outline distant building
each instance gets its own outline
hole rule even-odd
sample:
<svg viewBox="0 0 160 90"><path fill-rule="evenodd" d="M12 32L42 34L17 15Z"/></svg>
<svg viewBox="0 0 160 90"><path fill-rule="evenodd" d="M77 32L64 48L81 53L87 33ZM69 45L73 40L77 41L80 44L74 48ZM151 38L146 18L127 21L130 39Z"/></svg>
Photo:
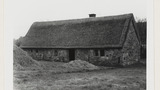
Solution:
<svg viewBox="0 0 160 90"><path fill-rule="evenodd" d="M127 14L115 16L98 17L97 18L95 14L90 14L91 18L78 19L68 20L55 21L41 22L37 22L33 23L28 32L24 38L20 47L29 53L30 56L37 60L49 60L66 62L77 59L85 60L91 63L102 65L100 64L113 65L129 65L134 63L138 61L140 57L140 50L141 44L139 36L134 18L133 14Z"/></svg>

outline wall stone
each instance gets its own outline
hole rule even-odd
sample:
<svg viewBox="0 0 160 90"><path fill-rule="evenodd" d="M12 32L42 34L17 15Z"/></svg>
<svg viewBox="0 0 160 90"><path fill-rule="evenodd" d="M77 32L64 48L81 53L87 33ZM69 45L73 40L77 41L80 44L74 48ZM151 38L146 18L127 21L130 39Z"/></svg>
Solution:
<svg viewBox="0 0 160 90"><path fill-rule="evenodd" d="M92 56L90 62L94 63L93 64L105 66L117 66L119 64L120 50L118 49L104 49L105 55L103 56Z"/></svg>
<svg viewBox="0 0 160 90"><path fill-rule="evenodd" d="M75 59L77 59L78 61L78 59L82 60L89 61L89 49L76 49L75 52Z"/></svg>
<svg viewBox="0 0 160 90"><path fill-rule="evenodd" d="M40 60L54 61L67 62L69 61L68 54L68 50L56 49L23 49L28 52L28 53L33 59Z"/></svg>
<svg viewBox="0 0 160 90"><path fill-rule="evenodd" d="M123 46L122 52L122 56L121 61L123 62L122 65L124 66L133 64L137 62L140 58L140 44L136 35L135 29L134 28L133 23L130 23L130 27L127 35L126 40Z"/></svg>
<svg viewBox="0 0 160 90"><path fill-rule="evenodd" d="M78 59L87 61L93 64L97 65L110 66L114 66L119 64L121 62L119 62L121 54L120 56L120 49L103 49L104 51L104 56L100 56L100 49L75 49L75 59L78 60ZM27 51L32 58L38 60L45 60L50 61L65 62L69 62L69 52L68 50L56 49L25 49L23 50ZM99 55L97 56L95 56L95 50L99 50Z"/></svg>
<svg viewBox="0 0 160 90"><path fill-rule="evenodd" d="M120 55L121 57L120 53L120 49L103 49L104 51L104 56L101 56L100 53L100 49L78 49L74 52L76 52L75 55L76 56L75 59L77 59L84 60L96 65L110 66L114 66L119 64L120 63L119 59L120 61ZM98 50L99 55L97 57L95 54L95 50Z"/></svg>

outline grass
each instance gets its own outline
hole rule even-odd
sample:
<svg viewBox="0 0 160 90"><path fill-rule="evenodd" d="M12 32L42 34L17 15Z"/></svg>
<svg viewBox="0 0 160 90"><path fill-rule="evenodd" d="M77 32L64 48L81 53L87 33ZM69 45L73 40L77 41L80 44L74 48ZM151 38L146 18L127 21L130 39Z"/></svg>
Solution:
<svg viewBox="0 0 160 90"><path fill-rule="evenodd" d="M54 71L49 71L51 70L45 71L15 71L14 74L14 90L146 90L146 68L144 67L131 67L127 68L116 68L110 69L98 70L87 72L80 72L62 73L54 73Z"/></svg>

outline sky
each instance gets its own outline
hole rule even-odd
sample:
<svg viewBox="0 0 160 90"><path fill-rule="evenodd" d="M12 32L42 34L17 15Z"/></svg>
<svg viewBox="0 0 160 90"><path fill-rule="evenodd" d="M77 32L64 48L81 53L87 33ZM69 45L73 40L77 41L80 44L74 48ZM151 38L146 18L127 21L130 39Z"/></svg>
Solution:
<svg viewBox="0 0 160 90"><path fill-rule="evenodd" d="M4 17L5 15L5 23L7 27L7 29L12 30L13 30L13 38L16 39L20 37L21 36L25 36L33 22L40 21L51 21L60 20L73 19L84 18L88 18L88 14L93 13L95 13L97 17L106 16L116 15L129 13L133 13L136 19L138 16L138 18L143 19L147 17L147 0L5 0Z"/></svg>

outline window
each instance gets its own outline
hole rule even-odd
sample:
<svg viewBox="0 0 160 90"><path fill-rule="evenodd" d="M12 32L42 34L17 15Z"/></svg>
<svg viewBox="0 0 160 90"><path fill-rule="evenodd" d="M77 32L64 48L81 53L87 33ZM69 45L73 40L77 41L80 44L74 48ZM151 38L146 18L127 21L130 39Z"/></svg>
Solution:
<svg viewBox="0 0 160 90"><path fill-rule="evenodd" d="M38 50L36 48L36 53L38 53Z"/></svg>
<svg viewBox="0 0 160 90"><path fill-rule="evenodd" d="M95 56L104 56L105 54L104 50L94 50L95 52Z"/></svg>
<svg viewBox="0 0 160 90"><path fill-rule="evenodd" d="M58 56L58 52L59 51L55 50L54 55L57 56Z"/></svg>
<svg viewBox="0 0 160 90"><path fill-rule="evenodd" d="M108 57L108 55L105 56Z"/></svg>
<svg viewBox="0 0 160 90"><path fill-rule="evenodd" d="M111 56L112 56L112 53L108 54Z"/></svg>
<svg viewBox="0 0 160 90"><path fill-rule="evenodd" d="M100 56L104 56L104 50L100 50Z"/></svg>
<svg viewBox="0 0 160 90"><path fill-rule="evenodd" d="M95 56L99 56L98 51L99 50L95 50Z"/></svg>

